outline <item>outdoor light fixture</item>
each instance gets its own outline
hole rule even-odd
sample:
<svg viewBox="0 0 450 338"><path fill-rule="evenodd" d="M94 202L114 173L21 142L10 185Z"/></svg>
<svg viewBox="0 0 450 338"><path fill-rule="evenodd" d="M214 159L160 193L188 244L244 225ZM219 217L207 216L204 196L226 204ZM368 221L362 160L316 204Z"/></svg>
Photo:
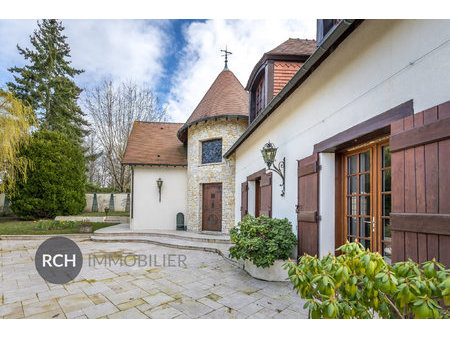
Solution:
<svg viewBox="0 0 450 338"><path fill-rule="evenodd" d="M161 190L163 183L163 182L161 178L158 178L157 183L158 188L159 192L159 202L161 202Z"/></svg>
<svg viewBox="0 0 450 338"><path fill-rule="evenodd" d="M275 160L277 149L274 144L270 142L266 143L261 151L263 158L268 170L275 172L281 176L282 182L280 185L282 188L281 196L285 196L285 157L279 163L277 167L275 164Z"/></svg>

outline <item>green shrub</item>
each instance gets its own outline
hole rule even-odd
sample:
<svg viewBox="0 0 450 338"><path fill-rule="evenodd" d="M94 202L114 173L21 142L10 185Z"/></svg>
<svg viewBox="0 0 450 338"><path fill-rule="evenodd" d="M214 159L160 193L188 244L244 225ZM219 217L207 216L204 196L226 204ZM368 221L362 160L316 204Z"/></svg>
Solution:
<svg viewBox="0 0 450 338"><path fill-rule="evenodd" d="M365 251L360 243L348 243L337 249L343 253L338 257L329 254L321 259L307 255L302 256L297 264L290 262L286 264L289 277L295 288L307 302L304 307L309 309L309 318L373 318L377 316L383 318L449 318L448 310L441 307L438 303L443 300L446 306L450 305L450 283L449 270L445 270L443 266L435 261L419 264L412 261L396 263L392 266L388 265L380 254Z"/></svg>
<svg viewBox="0 0 450 338"><path fill-rule="evenodd" d="M243 221L239 222L237 226L233 227L230 232L230 238L236 244L230 248L230 257L238 259L250 260L254 264L259 267L266 267L270 266L278 259L283 260L288 258L292 250L296 244L296 237L292 232L292 224L286 219L282 220L263 216L256 218L250 215L246 215Z"/></svg>
<svg viewBox="0 0 450 338"><path fill-rule="evenodd" d="M83 211L85 204L85 164L83 155L80 148L73 143L69 138L58 132L45 130L41 130L34 134L30 143L20 148L20 155L29 159L31 163L31 167L28 171L26 179L22 176L18 177L14 192L11 196L11 207L14 213L19 216L32 216L36 218L52 218L57 215L79 214Z"/></svg>

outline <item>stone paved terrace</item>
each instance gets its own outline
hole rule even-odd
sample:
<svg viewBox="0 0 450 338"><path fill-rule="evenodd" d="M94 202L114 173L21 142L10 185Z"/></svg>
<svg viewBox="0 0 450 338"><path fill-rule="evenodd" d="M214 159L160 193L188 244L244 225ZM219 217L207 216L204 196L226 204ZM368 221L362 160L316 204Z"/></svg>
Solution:
<svg viewBox="0 0 450 338"><path fill-rule="evenodd" d="M145 243L113 242L96 242L79 238L75 240L84 254L84 263L81 273L73 282L63 285L56 285L45 282L37 273L34 266L34 256L37 248L43 240L0 240L0 317L5 318L306 318L307 314L303 307L304 302L292 289L288 282L266 282L254 279L241 269L229 263L218 254L209 252L171 248ZM164 254L186 255L186 267L140 267L110 266L89 266L88 254L111 254L115 256L131 254L155 255L161 261Z"/></svg>

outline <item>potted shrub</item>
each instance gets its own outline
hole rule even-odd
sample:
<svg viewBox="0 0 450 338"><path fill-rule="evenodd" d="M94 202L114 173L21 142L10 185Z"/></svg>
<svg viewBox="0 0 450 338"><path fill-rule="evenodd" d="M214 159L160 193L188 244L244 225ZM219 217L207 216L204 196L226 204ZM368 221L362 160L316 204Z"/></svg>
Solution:
<svg viewBox="0 0 450 338"><path fill-rule="evenodd" d="M287 274L283 267L296 244L296 237L292 232L292 224L286 219L279 219L262 216L256 218L248 214L239 224L230 230L230 239L236 244L230 248L230 257L244 260L244 269L251 275L256 278L271 281L283 281L287 279Z"/></svg>

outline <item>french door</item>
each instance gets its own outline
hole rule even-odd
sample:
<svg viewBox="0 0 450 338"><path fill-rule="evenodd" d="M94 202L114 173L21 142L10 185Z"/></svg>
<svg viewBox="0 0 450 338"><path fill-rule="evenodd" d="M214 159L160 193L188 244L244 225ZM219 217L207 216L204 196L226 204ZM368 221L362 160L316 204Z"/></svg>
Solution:
<svg viewBox="0 0 450 338"><path fill-rule="evenodd" d="M391 240L390 223L391 201L391 164L388 137L346 150L344 154L344 219L346 239L350 242L358 241L367 249L380 252L389 263L391 259Z"/></svg>

